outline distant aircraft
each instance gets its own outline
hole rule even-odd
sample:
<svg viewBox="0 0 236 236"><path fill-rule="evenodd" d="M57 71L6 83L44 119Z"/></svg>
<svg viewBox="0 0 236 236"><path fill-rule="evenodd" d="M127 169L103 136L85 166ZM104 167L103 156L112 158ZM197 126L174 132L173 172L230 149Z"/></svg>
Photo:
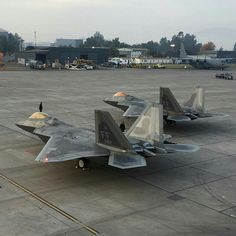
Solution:
<svg viewBox="0 0 236 236"><path fill-rule="evenodd" d="M200 69L217 69L224 70L228 65L227 66L227 61L224 59L213 58L204 56L195 56L187 55L183 43L181 43L180 50L180 59L184 62L188 64L189 64L195 68Z"/></svg>
<svg viewBox="0 0 236 236"><path fill-rule="evenodd" d="M162 106L156 103L152 103L144 109L142 113L126 133L122 133L120 129L108 112L99 110L95 110L95 131L83 128L77 128L65 123L42 112L37 112L33 114L27 119L16 124L20 128L38 136L46 144L37 157L35 161L48 162L61 162L71 160L78 160L79 167L86 168L88 164L88 158L92 158L100 156L109 157L108 165L123 169L146 166L146 161L145 157L155 157L161 154L176 152L192 152L196 151L200 148L194 145L180 144L176 144L168 142L169 136L163 134L163 113Z"/></svg>
<svg viewBox="0 0 236 236"><path fill-rule="evenodd" d="M172 93L169 88L164 88L160 87L160 102L163 106L163 116L165 120L166 120L168 124L174 123L180 121L186 121L193 120L199 118L205 118L215 116L221 116L224 114L215 114L206 112L204 101L204 89L199 87L196 88L196 92L192 94L191 98L181 107L180 105ZM128 95L122 92L117 92L112 98L107 98L103 101L111 105L119 108L123 110L124 112L123 116L128 118L133 116L133 118L138 117L143 110L148 106L147 102L143 100L130 95Z"/></svg>

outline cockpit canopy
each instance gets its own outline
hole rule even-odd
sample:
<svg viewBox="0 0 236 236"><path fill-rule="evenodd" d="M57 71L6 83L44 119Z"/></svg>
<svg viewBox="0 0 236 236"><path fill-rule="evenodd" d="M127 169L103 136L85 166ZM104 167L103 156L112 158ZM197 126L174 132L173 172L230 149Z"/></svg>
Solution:
<svg viewBox="0 0 236 236"><path fill-rule="evenodd" d="M51 117L49 115L43 112L36 112L32 114L29 118L30 119L41 119L39 120L45 119Z"/></svg>
<svg viewBox="0 0 236 236"><path fill-rule="evenodd" d="M114 94L113 97L123 97L127 96L127 94L123 92L118 92Z"/></svg>

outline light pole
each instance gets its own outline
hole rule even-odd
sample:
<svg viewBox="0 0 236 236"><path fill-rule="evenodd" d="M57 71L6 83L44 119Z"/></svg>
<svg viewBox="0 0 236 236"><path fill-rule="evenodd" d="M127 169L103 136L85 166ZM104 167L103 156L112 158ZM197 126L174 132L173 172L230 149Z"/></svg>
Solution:
<svg viewBox="0 0 236 236"><path fill-rule="evenodd" d="M175 56L173 56L174 54L174 52L175 44L171 44L170 47L173 49L171 50L173 54L172 54L172 63L175 64L174 61L173 57Z"/></svg>
<svg viewBox="0 0 236 236"><path fill-rule="evenodd" d="M35 48L36 50L36 30L34 33L34 38Z"/></svg>

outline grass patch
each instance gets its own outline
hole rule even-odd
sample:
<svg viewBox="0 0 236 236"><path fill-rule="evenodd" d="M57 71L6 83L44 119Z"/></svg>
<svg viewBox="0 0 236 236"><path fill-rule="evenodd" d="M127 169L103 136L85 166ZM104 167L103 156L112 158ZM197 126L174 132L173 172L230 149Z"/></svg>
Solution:
<svg viewBox="0 0 236 236"><path fill-rule="evenodd" d="M192 66L187 64L165 64L163 65L167 68L165 69L192 69Z"/></svg>

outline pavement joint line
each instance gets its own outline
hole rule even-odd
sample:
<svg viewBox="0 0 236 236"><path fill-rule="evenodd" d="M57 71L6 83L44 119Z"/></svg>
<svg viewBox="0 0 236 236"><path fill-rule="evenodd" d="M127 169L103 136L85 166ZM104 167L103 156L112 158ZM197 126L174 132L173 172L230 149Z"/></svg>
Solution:
<svg viewBox="0 0 236 236"><path fill-rule="evenodd" d="M184 163L180 161L173 160L170 158L168 158L166 159L172 162L175 162L176 164L180 164L179 166L171 167L164 169L162 169L158 170L143 174L138 175L142 177L143 177L154 174L162 173L166 171L170 171L176 169L186 167L194 168L199 170L204 171L210 174L213 174L220 177L224 177L227 178L227 177L216 174L205 170L198 167L194 167L193 165L199 164L211 161L217 160L223 158L234 156L235 155L227 155L223 156L207 160L191 163ZM134 175L126 173L127 175L131 177ZM123 172L121 173L125 173L126 172Z"/></svg>
<svg viewBox="0 0 236 236"><path fill-rule="evenodd" d="M177 194L178 194L178 193L186 190L190 190L196 187L198 187L202 186L216 182L227 179L230 179L227 177L222 177L208 182L205 182L198 184L192 186L177 190L172 193Z"/></svg>
<svg viewBox="0 0 236 236"><path fill-rule="evenodd" d="M153 187L161 190L167 193L172 195L175 194L179 195L179 192L185 190L190 189L194 187L196 187L196 185L194 186L192 186L182 190L178 190L173 192L172 191L168 191L168 190L145 181L141 179L139 179L135 177L132 177L135 179L139 181L149 185ZM197 205L201 205L199 206L205 207L216 212L224 215L231 218L233 217L223 212L219 211L218 211L215 209L211 207L201 203L193 200L186 197L183 198L186 199L186 200L196 204ZM212 181L198 185L198 186L202 186L209 183L221 180L221 179L217 179L217 180ZM222 179L228 179L227 178L227 177L223 177ZM128 173L127 175L129 176Z"/></svg>
<svg viewBox="0 0 236 236"><path fill-rule="evenodd" d="M185 199L191 202L201 206L204 207L205 207L220 214L222 214L228 217L233 218L235 217L231 217L233 216L227 214L223 211L219 211L209 206L196 201L189 198L184 197ZM227 210L226 208L225 210Z"/></svg>
<svg viewBox="0 0 236 236"><path fill-rule="evenodd" d="M226 214L224 212L228 210L233 209L235 208L236 210L236 205L234 205L230 207L222 210L220 211L219 212Z"/></svg>
<svg viewBox="0 0 236 236"><path fill-rule="evenodd" d="M81 225L82 227L91 233L91 234L96 235L100 234L98 231L80 221L76 218L64 211L58 207L49 202L23 186L19 184L13 180L4 175L3 176L0 172L0 177L3 179L7 181L16 187L27 193L31 196L36 199L50 208L54 210L60 214L68 219L69 219L74 222Z"/></svg>

